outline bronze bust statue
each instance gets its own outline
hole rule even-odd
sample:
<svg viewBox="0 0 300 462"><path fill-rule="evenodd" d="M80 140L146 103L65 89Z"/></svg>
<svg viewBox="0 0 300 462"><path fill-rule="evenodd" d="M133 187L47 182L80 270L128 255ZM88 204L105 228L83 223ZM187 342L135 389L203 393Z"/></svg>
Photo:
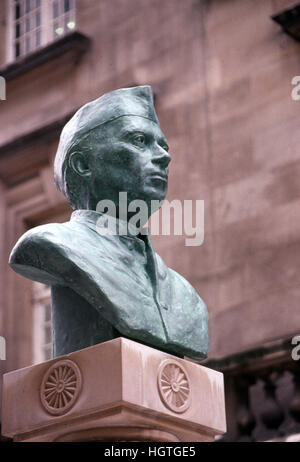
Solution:
<svg viewBox="0 0 300 462"><path fill-rule="evenodd" d="M9 263L14 270L27 278L51 285L54 341L54 355L58 356L121 336L127 337L178 356L185 356L199 360L205 358L208 352L208 316L205 304L192 287L183 277L168 267L154 251L147 228L136 232L129 225L126 234L118 234L99 232L105 224L106 213L97 209L99 201L108 199L116 205L116 217L111 217L119 228L123 224L119 204L119 192L126 192L127 202L141 200L148 204L153 200L163 201L167 191L168 165L171 159L166 139L161 130L154 107L151 86L141 86L112 91L80 108L63 129L55 161L55 181L58 188L67 198L75 211L68 222L43 225L30 230L23 235L12 250Z"/></svg>

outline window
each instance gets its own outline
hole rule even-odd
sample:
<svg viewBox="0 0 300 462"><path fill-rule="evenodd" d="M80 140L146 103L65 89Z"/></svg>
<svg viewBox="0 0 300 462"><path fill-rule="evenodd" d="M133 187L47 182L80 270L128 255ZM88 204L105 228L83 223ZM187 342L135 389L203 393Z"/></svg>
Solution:
<svg viewBox="0 0 300 462"><path fill-rule="evenodd" d="M16 60L25 56L70 32L75 29L75 0L8 0L9 8L9 24L10 24L8 41L9 45L8 56L8 61Z"/></svg>
<svg viewBox="0 0 300 462"><path fill-rule="evenodd" d="M44 284L34 282L33 286L33 359L34 364L36 364L48 360L52 358L52 334L51 311L51 300L50 287Z"/></svg>

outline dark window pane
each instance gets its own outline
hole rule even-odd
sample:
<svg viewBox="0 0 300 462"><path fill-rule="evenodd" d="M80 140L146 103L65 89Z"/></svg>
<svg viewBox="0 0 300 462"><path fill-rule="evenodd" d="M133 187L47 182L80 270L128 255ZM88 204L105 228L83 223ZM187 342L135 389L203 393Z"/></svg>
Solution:
<svg viewBox="0 0 300 462"><path fill-rule="evenodd" d="M37 12L36 15L36 27L39 27L41 22L40 12Z"/></svg>
<svg viewBox="0 0 300 462"><path fill-rule="evenodd" d="M26 37L26 45L25 49L26 53L29 53L30 51L30 38L28 37Z"/></svg>
<svg viewBox="0 0 300 462"><path fill-rule="evenodd" d="M41 1L40 0L36 0L36 7L39 8L41 4Z"/></svg>
<svg viewBox="0 0 300 462"><path fill-rule="evenodd" d="M30 0L26 0L25 7L25 11L27 14L30 10Z"/></svg>
<svg viewBox="0 0 300 462"><path fill-rule="evenodd" d="M64 11L67 12L70 10L70 0L64 0Z"/></svg>
<svg viewBox="0 0 300 462"><path fill-rule="evenodd" d="M15 18L18 19L20 18L20 7L19 3L18 3L15 8Z"/></svg>
<svg viewBox="0 0 300 462"><path fill-rule="evenodd" d="M20 43L18 42L16 42L15 47L15 56L18 57L20 56Z"/></svg>
<svg viewBox="0 0 300 462"><path fill-rule="evenodd" d="M41 44L41 33L39 29L36 33L36 47L39 47Z"/></svg>
<svg viewBox="0 0 300 462"><path fill-rule="evenodd" d="M18 38L20 37L20 23L16 23L15 28L15 37Z"/></svg>
<svg viewBox="0 0 300 462"><path fill-rule="evenodd" d="M57 18L59 14L58 3L59 2L54 2L53 5L53 18Z"/></svg>
<svg viewBox="0 0 300 462"><path fill-rule="evenodd" d="M30 30L30 20L27 16L26 21L26 32L29 32Z"/></svg>

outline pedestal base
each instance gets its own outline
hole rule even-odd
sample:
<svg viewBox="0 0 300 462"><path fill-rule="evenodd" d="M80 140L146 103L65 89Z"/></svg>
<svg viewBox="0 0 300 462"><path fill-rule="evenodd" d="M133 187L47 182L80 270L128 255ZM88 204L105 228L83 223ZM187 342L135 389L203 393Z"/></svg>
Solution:
<svg viewBox="0 0 300 462"><path fill-rule="evenodd" d="M223 434L226 430L223 375L218 372L124 338L119 338L39 364L5 374L3 380L2 433L16 441L139 441L180 442L213 441L215 436Z"/></svg>

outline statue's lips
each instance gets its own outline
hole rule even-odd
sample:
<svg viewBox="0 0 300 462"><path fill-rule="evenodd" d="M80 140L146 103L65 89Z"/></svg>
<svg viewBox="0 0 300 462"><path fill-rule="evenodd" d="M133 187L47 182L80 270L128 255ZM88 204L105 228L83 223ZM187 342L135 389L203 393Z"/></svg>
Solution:
<svg viewBox="0 0 300 462"><path fill-rule="evenodd" d="M168 176L160 174L155 173L153 174L148 175L148 176L151 180L160 181L167 183L168 181Z"/></svg>

